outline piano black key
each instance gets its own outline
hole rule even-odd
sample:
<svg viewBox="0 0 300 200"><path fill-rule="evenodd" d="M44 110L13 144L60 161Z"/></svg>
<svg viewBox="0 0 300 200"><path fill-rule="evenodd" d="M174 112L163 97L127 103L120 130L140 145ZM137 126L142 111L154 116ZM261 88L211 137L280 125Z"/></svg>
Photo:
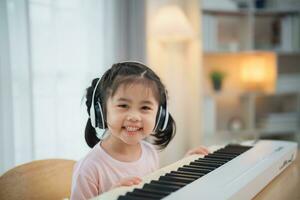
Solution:
<svg viewBox="0 0 300 200"><path fill-rule="evenodd" d="M214 158L228 161L231 160L232 160L232 158L228 158L228 157L221 156L210 154L203 157L206 158Z"/></svg>
<svg viewBox="0 0 300 200"><path fill-rule="evenodd" d="M179 167L178 170L179 171L195 172L200 173L205 173L206 174L210 172L211 170L202 169L198 169L187 167Z"/></svg>
<svg viewBox="0 0 300 200"><path fill-rule="evenodd" d="M252 147L247 146L243 146L239 145L240 146L232 145L228 145L224 147L225 148L221 150L224 150L229 151L244 152L250 149Z"/></svg>
<svg viewBox="0 0 300 200"><path fill-rule="evenodd" d="M191 166L189 167L193 168L200 169L198 168L203 169L203 165L200 164L199 166L199 164L191 163L188 165L186 166ZM218 168L220 166L214 166L216 167L211 167L211 171L212 171Z"/></svg>
<svg viewBox="0 0 300 200"><path fill-rule="evenodd" d="M225 147L221 149L218 150L221 151L225 151L223 150L228 151L234 151L239 152L249 150L246 148L234 148L226 146L227 147Z"/></svg>
<svg viewBox="0 0 300 200"><path fill-rule="evenodd" d="M220 150L215 153L223 153L234 154L239 155L245 152L247 150L238 150L240 151L234 150L229 150L223 149L225 150Z"/></svg>
<svg viewBox="0 0 300 200"><path fill-rule="evenodd" d="M184 174L170 173L168 173L163 176L177 177L187 178L191 178L196 180L197 179L201 177L197 176L196 176Z"/></svg>
<svg viewBox="0 0 300 200"><path fill-rule="evenodd" d="M213 155L222 156L230 158L234 158L238 156L239 155L226 153L221 153L217 152L217 153L210 154Z"/></svg>
<svg viewBox="0 0 300 200"><path fill-rule="evenodd" d="M223 150L225 151L219 150L216 151L212 153L215 154L222 154L229 155L238 156L242 153L236 152L230 152Z"/></svg>
<svg viewBox="0 0 300 200"><path fill-rule="evenodd" d="M218 162L219 162L224 164L228 162L227 161L223 159L212 158L208 158L206 157L204 158L200 158L197 160L205 162L207 161Z"/></svg>
<svg viewBox="0 0 300 200"><path fill-rule="evenodd" d="M126 196L122 196L118 197L118 200L156 200L154 198L146 197L140 197Z"/></svg>
<svg viewBox="0 0 300 200"><path fill-rule="evenodd" d="M218 161L214 161L206 159L207 160L197 160L199 159L192 161L195 162L202 164L200 163L204 163L208 165L208 164L211 165L223 165L223 164L227 162L225 161L222 162Z"/></svg>
<svg viewBox="0 0 300 200"><path fill-rule="evenodd" d="M206 174L204 173L198 173L194 172L180 171L172 171L169 173L174 174L180 174L191 175L201 177Z"/></svg>
<svg viewBox="0 0 300 200"><path fill-rule="evenodd" d="M131 197L138 197L143 198L141 197L155 199L160 199L166 196L164 195L159 195L147 192L140 193L132 192L128 192L127 191L126 196Z"/></svg>
<svg viewBox="0 0 300 200"><path fill-rule="evenodd" d="M153 180L149 183L155 183L165 185L172 185L182 187L188 184L186 183L180 182L168 181L159 179L157 182L157 180Z"/></svg>
<svg viewBox="0 0 300 200"><path fill-rule="evenodd" d="M210 158L224 159L232 159L232 156L220 155L212 153L213 154L209 154L203 157L205 158L209 158L212 157Z"/></svg>
<svg viewBox="0 0 300 200"><path fill-rule="evenodd" d="M192 161L194 162L190 162L189 165L200 166L207 166L216 168L224 164L220 164L214 163L215 164L211 163L201 162Z"/></svg>
<svg viewBox="0 0 300 200"><path fill-rule="evenodd" d="M247 150L253 147L251 146L249 146L237 144L229 144L225 146L226 148L239 149L247 149Z"/></svg>
<svg viewBox="0 0 300 200"><path fill-rule="evenodd" d="M174 177L166 176L162 176L158 179L160 180L171 181L185 183L190 183L194 181L196 179L188 178Z"/></svg>
<svg viewBox="0 0 300 200"><path fill-rule="evenodd" d="M187 167L199 169L210 170L211 171L215 169L215 167L203 166L188 165L183 165L183 167Z"/></svg>
<svg viewBox="0 0 300 200"><path fill-rule="evenodd" d="M170 192L168 192L157 190L142 188L144 189L138 188L136 188L131 192L136 193L141 193L139 194L145 193L149 193L161 196L166 196L170 194Z"/></svg>
<svg viewBox="0 0 300 200"><path fill-rule="evenodd" d="M153 183L149 184L151 183L147 183L145 184L144 184L143 188L148 189L158 190L160 191L173 192L181 188L182 187L176 186L170 186L159 184Z"/></svg>

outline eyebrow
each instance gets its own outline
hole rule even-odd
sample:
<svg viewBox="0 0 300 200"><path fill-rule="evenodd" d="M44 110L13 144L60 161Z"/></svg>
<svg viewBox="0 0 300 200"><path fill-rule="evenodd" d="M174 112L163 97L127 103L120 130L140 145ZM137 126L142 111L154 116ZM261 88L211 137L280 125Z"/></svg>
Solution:
<svg viewBox="0 0 300 200"><path fill-rule="evenodd" d="M120 97L122 98L117 99L117 101L122 101L129 102L133 102L129 99L125 98ZM152 101L145 100L140 103L142 104L147 104L154 105Z"/></svg>

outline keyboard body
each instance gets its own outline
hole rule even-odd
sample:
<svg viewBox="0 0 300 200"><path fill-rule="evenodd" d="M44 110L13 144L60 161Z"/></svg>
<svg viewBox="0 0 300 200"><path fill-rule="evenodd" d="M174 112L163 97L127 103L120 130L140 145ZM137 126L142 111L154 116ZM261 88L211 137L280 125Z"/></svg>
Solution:
<svg viewBox="0 0 300 200"><path fill-rule="evenodd" d="M120 200L137 199L162 199L166 200L187 199L251 199L290 164L295 160L297 152L297 143L283 141L261 140L254 143L253 141L249 141L239 144L246 148L240 154L233 157L204 175L186 184L180 185L182 183L171 183L177 189L162 197L157 196L153 193L154 197L144 196L136 197L136 192L141 192L142 188L146 188L154 185L157 186L156 181L164 178L162 181L164 182L166 174L168 174L172 171L177 174L177 170L196 161L210 159L208 155L207 159L200 155L192 155L177 162L163 168L143 178L143 182L138 185L130 187L121 187L107 192L93 199L101 200L104 199ZM212 152L211 157L215 157L218 162L223 160L217 156L225 155L222 149L226 149L226 145L222 146L214 146L209 148ZM236 152L235 147L229 151Z"/></svg>

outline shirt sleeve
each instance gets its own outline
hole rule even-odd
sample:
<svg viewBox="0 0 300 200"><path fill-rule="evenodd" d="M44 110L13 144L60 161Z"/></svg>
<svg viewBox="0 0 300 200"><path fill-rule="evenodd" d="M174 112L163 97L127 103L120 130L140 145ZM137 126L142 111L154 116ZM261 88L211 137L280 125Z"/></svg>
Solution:
<svg viewBox="0 0 300 200"><path fill-rule="evenodd" d="M78 175L74 181L73 179L73 184L71 194L71 200L82 200L89 199L98 195L99 195L99 181L96 181L98 180L94 178L96 177L91 174L93 173L81 173L83 174L78 174Z"/></svg>

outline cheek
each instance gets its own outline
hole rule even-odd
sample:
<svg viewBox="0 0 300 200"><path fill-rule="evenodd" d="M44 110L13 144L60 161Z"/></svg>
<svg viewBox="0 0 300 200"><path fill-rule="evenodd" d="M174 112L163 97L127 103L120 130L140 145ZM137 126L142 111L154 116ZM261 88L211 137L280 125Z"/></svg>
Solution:
<svg viewBox="0 0 300 200"><path fill-rule="evenodd" d="M156 121L156 114L156 113L149 116L144 120L146 120L149 127L149 128L153 129L155 125Z"/></svg>
<svg viewBox="0 0 300 200"><path fill-rule="evenodd" d="M109 125L114 127L114 126L118 125L118 124L122 117L118 113L108 110L107 113L107 122Z"/></svg>

